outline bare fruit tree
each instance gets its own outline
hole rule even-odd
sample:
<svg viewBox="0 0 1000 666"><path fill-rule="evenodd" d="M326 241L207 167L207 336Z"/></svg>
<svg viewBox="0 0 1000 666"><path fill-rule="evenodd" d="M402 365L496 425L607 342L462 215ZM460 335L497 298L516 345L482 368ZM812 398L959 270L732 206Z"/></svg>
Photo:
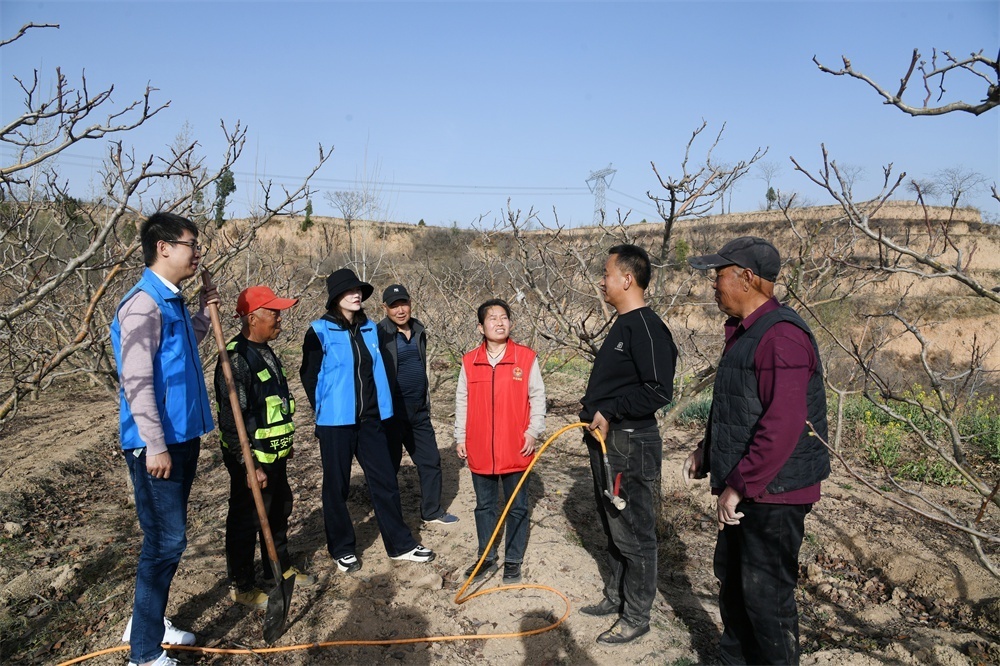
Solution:
<svg viewBox="0 0 1000 666"><path fill-rule="evenodd" d="M987 312L1000 310L1000 296L974 272L970 263L977 249L971 223L957 221L956 200L950 208L934 211L921 203L922 218L892 223L878 217L878 212L906 181L906 173L895 175L891 164L883 169L882 191L872 199L857 202L851 197L848 178L823 148L821 166L809 170L792 158L795 168L835 200L843 213L838 222L843 245L803 246L802 266L818 266L821 288L790 284L789 293L806 309L854 370L829 383L839 398L854 390L907 437L902 438L928 462L922 473L960 480L976 494L980 501L967 512L935 502L922 488L922 480L894 465L897 450L888 451L886 441L870 442L870 450L880 464L885 482L863 480L870 488L894 502L961 531L969 537L982 563L992 574L1000 576L995 559L1000 537L982 522L986 511L1000 509L1000 479L988 480L990 467L973 445L983 433L970 432L968 423L979 407L979 395L990 386L989 356L996 342L976 334L968 345L945 349L932 333L936 323L928 314L928 304L970 298L980 301ZM822 294L835 286L852 296L842 309L823 311ZM838 408L837 437L844 425ZM849 471L860 479L864 476L848 465ZM902 445L890 436L892 448ZM794 213L788 213L794 230ZM856 325L843 326L845 318Z"/></svg>
<svg viewBox="0 0 1000 666"><path fill-rule="evenodd" d="M340 212L346 228L347 250L343 264L352 268L363 279L369 281L376 278L381 271L385 248L384 242L390 215L389 204L383 190L380 165L377 161L369 170L367 161L352 190L326 191L323 197Z"/></svg>
<svg viewBox="0 0 1000 666"><path fill-rule="evenodd" d="M147 213L160 209L188 216L201 225L202 242L211 254L202 263L214 272L224 272L231 262L251 248L258 230L278 213L290 211L308 195L308 180L328 157L320 146L319 160L300 188L275 191L269 183L260 183L264 200L240 228L217 233L205 227L204 191L240 158L247 131L238 123L231 129L221 124L227 145L217 168L208 169L196 154L197 142L177 139L164 156L138 157L117 138L151 121L170 102L156 103L152 86L131 103L117 109L111 97L113 87L93 93L83 76L74 86L58 67L53 93L44 95L38 71L19 81L24 98L24 112L0 126L0 140L15 156L0 167L0 357L4 366L0 383L0 424L7 422L23 399L37 394L62 376L81 375L110 388L118 381L108 345L108 329L117 301L142 268L138 225ZM106 155L100 171L99 193L90 201L77 198L60 172L57 156L80 142L106 140ZM32 29L57 26L28 24L0 47L20 39Z"/></svg>
<svg viewBox="0 0 1000 666"><path fill-rule="evenodd" d="M749 171L768 151L760 148L749 158L731 163L721 163L714 155L726 129L723 125L708 148L703 161L692 160L692 151L700 136L708 126L705 120L693 132L686 145L684 155L679 166L679 175L662 176L655 163L651 161L652 168L664 192L655 194L648 192L647 196L654 202L663 223L659 252L650 254L656 257L660 266L666 266L670 261L670 244L673 228L677 221L685 218L698 217L709 214L713 206L729 192L737 181Z"/></svg>

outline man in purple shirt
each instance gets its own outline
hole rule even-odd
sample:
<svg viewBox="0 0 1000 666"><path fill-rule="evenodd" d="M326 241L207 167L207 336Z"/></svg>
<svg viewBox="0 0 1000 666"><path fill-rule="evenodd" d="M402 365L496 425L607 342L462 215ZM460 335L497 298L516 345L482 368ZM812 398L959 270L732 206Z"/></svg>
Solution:
<svg viewBox="0 0 1000 666"><path fill-rule="evenodd" d="M799 656L797 610L794 595L805 516L820 497L820 482L830 475L829 455L822 440L827 439L825 386L817 345L809 327L795 311L773 298L774 283L780 270L780 256L772 243L758 237L742 237L729 242L715 254L689 258L689 263L698 270L714 270L715 301L729 318L725 324L725 346L717 371L711 411L705 437L683 466L686 480L710 475L711 490L716 497L719 531L713 569L720 582L720 609L724 627L720 644L722 664L798 664Z"/></svg>

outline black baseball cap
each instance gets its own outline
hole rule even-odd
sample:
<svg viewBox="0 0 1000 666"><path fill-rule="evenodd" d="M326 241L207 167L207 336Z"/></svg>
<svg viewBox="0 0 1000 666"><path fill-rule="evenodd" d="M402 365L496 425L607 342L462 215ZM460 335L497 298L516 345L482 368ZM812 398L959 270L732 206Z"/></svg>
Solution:
<svg viewBox="0 0 1000 666"><path fill-rule="evenodd" d="M714 254L698 256L688 258L689 265L698 270L704 270L715 269L731 265L736 265L750 270L763 279L770 282L776 281L781 265L780 255L772 243L762 238L749 236L745 236L730 241Z"/></svg>
<svg viewBox="0 0 1000 666"><path fill-rule="evenodd" d="M397 301L404 300L410 301L410 297L406 288L400 284L392 284L383 291L382 300L387 306Z"/></svg>

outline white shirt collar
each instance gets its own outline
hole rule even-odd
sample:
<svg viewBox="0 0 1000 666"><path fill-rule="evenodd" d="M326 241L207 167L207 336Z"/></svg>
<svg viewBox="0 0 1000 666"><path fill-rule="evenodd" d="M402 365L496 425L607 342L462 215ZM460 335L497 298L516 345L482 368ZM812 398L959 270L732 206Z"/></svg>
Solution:
<svg viewBox="0 0 1000 666"><path fill-rule="evenodd" d="M149 270L155 274L168 288L175 295L180 293L180 289L166 278L159 274L152 268Z"/></svg>

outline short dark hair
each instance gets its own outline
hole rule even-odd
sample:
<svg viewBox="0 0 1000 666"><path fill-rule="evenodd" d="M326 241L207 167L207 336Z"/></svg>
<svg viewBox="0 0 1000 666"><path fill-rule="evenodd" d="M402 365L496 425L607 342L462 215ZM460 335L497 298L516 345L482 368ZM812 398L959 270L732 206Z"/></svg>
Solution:
<svg viewBox="0 0 1000 666"><path fill-rule="evenodd" d="M511 319L511 310L509 304L505 301L499 298L495 298L486 301L480 305L477 311L477 316L480 326L484 323L488 310L493 307L499 307L503 308L508 318Z"/></svg>
<svg viewBox="0 0 1000 666"><path fill-rule="evenodd" d="M644 290L648 287L651 276L651 263L647 252L641 247L630 244L620 244L609 249L608 254L616 256L616 263L620 270L632 274L638 286Z"/></svg>
<svg viewBox="0 0 1000 666"><path fill-rule="evenodd" d="M159 241L167 241L178 240L183 234L184 230L190 231L197 240L199 233L198 227L190 220L174 213L164 212L157 212L147 218L140 227L140 236L144 262L147 267L152 266L157 256L157 246Z"/></svg>

